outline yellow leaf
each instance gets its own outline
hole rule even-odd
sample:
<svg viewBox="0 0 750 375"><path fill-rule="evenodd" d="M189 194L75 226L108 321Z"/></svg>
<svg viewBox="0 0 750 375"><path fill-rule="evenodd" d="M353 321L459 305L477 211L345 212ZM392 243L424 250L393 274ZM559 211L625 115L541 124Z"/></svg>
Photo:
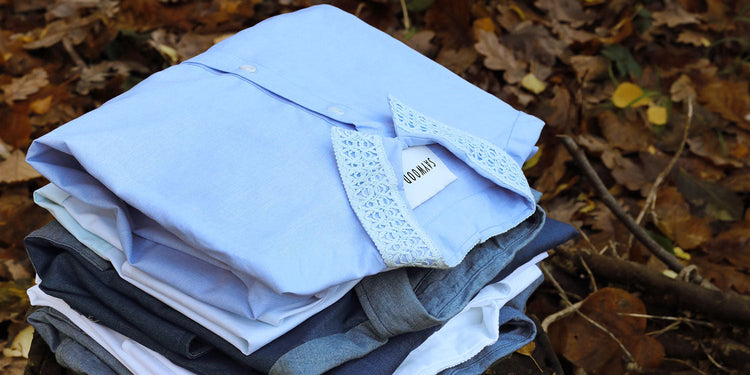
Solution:
<svg viewBox="0 0 750 375"><path fill-rule="evenodd" d="M624 108L631 104L634 107L651 104L651 99L647 97L643 97L636 102L632 104L631 103L643 95L642 89L638 86L629 82L622 82L616 89L611 98L612 102L619 108Z"/></svg>
<svg viewBox="0 0 750 375"><path fill-rule="evenodd" d="M541 157L542 153L542 148L543 148L540 144L538 151L530 158L525 162L522 168L523 170L527 170L534 167L539 161Z"/></svg>
<svg viewBox="0 0 750 375"><path fill-rule="evenodd" d="M523 77L521 81L521 85L528 90L536 94L543 92L546 88L546 84L533 75L533 73L530 73Z"/></svg>
<svg viewBox="0 0 750 375"><path fill-rule="evenodd" d="M33 336L34 331L33 327L29 325L25 328L19 332L13 340L10 347L3 349L2 354L6 357L21 357L28 358L28 355Z"/></svg>
<svg viewBox="0 0 750 375"><path fill-rule="evenodd" d="M168 57L173 64L180 60L179 59L178 52L173 48L169 46L162 44L158 44L160 45L156 45L156 49L164 55Z"/></svg>
<svg viewBox="0 0 750 375"><path fill-rule="evenodd" d="M652 123L656 125L662 125L666 124L667 120L667 112L666 108L661 106L655 105L650 105L647 111L648 120Z"/></svg>
<svg viewBox="0 0 750 375"><path fill-rule="evenodd" d="M530 356L531 356L533 352L535 349L535 342L532 341L532 342L517 350L518 353L523 355Z"/></svg>
<svg viewBox="0 0 750 375"><path fill-rule="evenodd" d="M667 269L667 270L662 271L662 273L663 275L673 279L676 279L678 275L676 272Z"/></svg>
<svg viewBox="0 0 750 375"><path fill-rule="evenodd" d="M674 254L677 258L685 260L690 260L691 258L690 254L686 253L682 248L676 246L674 247L673 248Z"/></svg>
<svg viewBox="0 0 750 375"><path fill-rule="evenodd" d="M52 101L52 97L51 95L41 99L36 100L30 103L30 107L31 111L37 114L45 114L50 110Z"/></svg>
<svg viewBox="0 0 750 375"><path fill-rule="evenodd" d="M481 30L494 33L495 29L494 23L491 17L484 17L478 19L473 22L473 29L476 39L479 40L479 31Z"/></svg>
<svg viewBox="0 0 750 375"><path fill-rule="evenodd" d="M535 364L540 371L540 373L543 373L543 371L537 362L534 358L532 354L535 349L535 342L531 342L518 350L516 352L522 355L528 356Z"/></svg>

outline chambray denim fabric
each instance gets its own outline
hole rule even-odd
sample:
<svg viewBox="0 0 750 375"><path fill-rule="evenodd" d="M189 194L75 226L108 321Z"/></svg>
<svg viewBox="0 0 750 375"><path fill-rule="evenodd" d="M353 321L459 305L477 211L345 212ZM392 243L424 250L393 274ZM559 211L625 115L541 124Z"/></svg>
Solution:
<svg viewBox="0 0 750 375"><path fill-rule="evenodd" d="M82 374L101 375L111 374L116 375L133 375L130 371L104 348L79 328L60 312L50 307L41 307L30 314L27 319L34 328L48 345L55 356L56 361L61 365Z"/></svg>
<svg viewBox="0 0 750 375"><path fill-rule="evenodd" d="M385 375L392 374L412 350L418 346L440 327L436 326L422 331L414 332L393 337L384 345L363 357L345 363L333 369L329 374L344 375L356 375L360 374ZM547 218L538 235L514 256L513 260L490 282L495 283L505 278L513 271L529 261L538 254L576 237L578 234L575 228L565 223Z"/></svg>
<svg viewBox="0 0 750 375"><path fill-rule="evenodd" d="M252 319L222 309L194 298L150 275L133 268L125 257L124 253L105 240L83 228L69 210L79 209L77 217L82 221L98 221L102 216L87 211L79 205L68 205L74 198L52 184L48 184L34 192L34 199L36 203L50 212L58 222L90 251L76 244L70 244L85 256L95 256L91 252L109 261L122 279L171 307L228 342L244 354L249 354L285 333L311 316L340 299L345 294L354 287L358 280L333 287L310 300L308 304L299 305L290 310L273 310L264 315L266 321ZM238 292L243 288L231 282L236 279L231 275L222 285L222 288L237 288ZM188 255L178 253L175 261L184 261ZM187 264L200 266L201 260ZM211 268L209 264L203 262L203 268ZM243 295L239 293L235 298L242 299ZM225 291L222 295L226 296L231 293ZM213 293L209 288L205 293Z"/></svg>
<svg viewBox="0 0 750 375"><path fill-rule="evenodd" d="M47 306L61 313L84 332L92 338L133 373L139 375L193 375L194 373L176 365L161 355L147 348L127 337L119 333L93 321L72 309L65 301L44 293L37 285L42 281L37 276L37 284L26 291L33 306Z"/></svg>
<svg viewBox="0 0 750 375"><path fill-rule="evenodd" d="M485 348L475 356L463 363L439 373L445 375L470 375L483 373L494 363L504 357L511 354L534 340L537 332L534 322L524 314L526 302L535 289L542 283L544 278L540 277L528 288L511 301L501 310L499 319L501 323L500 332L500 338L496 343Z"/></svg>
<svg viewBox="0 0 750 375"><path fill-rule="evenodd" d="M306 374L323 373L351 360L362 357L388 342L389 338L406 333L425 330L443 323L462 310L475 294L508 265L519 251L539 233L545 221L545 215L539 208L533 215L511 231L495 237L475 247L460 264L453 268L444 270L416 268L399 269L364 278L355 288L362 312L354 314L355 319L322 321L313 319L301 325L295 334L307 332L307 336L294 340L303 343L283 352L267 371L272 374ZM319 335L323 329L330 329L334 323L338 324L337 330L325 335ZM275 347L269 346L267 350L271 351ZM538 249L537 254L547 249ZM315 338L310 332L320 336ZM257 353L266 352L262 349Z"/></svg>
<svg viewBox="0 0 750 375"><path fill-rule="evenodd" d="M161 302L147 295L120 278L108 262L87 249L58 223L53 221L26 237L25 243L31 260L41 280L40 288L50 295L62 299L74 309L163 355L176 364L199 374L242 374L255 373L235 359L246 357L224 340Z"/></svg>
<svg viewBox="0 0 750 375"><path fill-rule="evenodd" d="M448 322L408 355L395 371L393 375L431 375L446 371L457 371L464 374L463 368L477 370L479 374L485 370L468 364L488 356L484 351L489 350L499 358L512 352L533 340L536 334L534 323L523 315L523 308L530 295L544 279L534 260L534 265L522 271L523 275L515 273L508 278L515 276L526 281L526 286L519 289L502 282L489 285L483 289L462 312L452 318Z"/></svg>
<svg viewBox="0 0 750 375"><path fill-rule="evenodd" d="M393 268L411 266L446 268L455 265L478 243L513 228L535 211L534 200L520 166L533 152L543 122L513 108L357 18L330 6L318 6L269 19L226 40L187 62L156 73L126 93L34 141L28 153L28 162L61 189L106 213L118 229L118 242L132 265L205 302L256 319L282 294L306 300L327 288ZM413 210L404 199L401 158L403 148L427 144L459 179ZM164 261L164 247L183 252L230 273L243 298L234 298L238 289L221 287L228 274L205 272L191 262ZM154 248L140 242L136 236L163 246Z"/></svg>

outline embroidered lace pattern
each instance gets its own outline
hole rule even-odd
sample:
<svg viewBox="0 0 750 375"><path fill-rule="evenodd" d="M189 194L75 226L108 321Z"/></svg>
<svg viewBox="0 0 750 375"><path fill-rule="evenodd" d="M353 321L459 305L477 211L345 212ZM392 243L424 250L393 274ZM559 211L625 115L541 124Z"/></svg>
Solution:
<svg viewBox="0 0 750 375"><path fill-rule="evenodd" d="M485 140L458 129L447 126L412 109L393 97L389 96L389 100L396 128L407 135L411 135L434 140L448 149L455 155L500 186L515 192L527 198L529 206L535 206L535 201L527 181L519 165L502 149Z"/></svg>
<svg viewBox="0 0 750 375"><path fill-rule="evenodd" d="M447 268L439 250L418 224L409 207L398 191L396 175L387 159L385 149L380 137L340 128L334 126L331 133L334 151L337 164L350 204L364 228L373 241L388 267L417 266L439 268Z"/></svg>

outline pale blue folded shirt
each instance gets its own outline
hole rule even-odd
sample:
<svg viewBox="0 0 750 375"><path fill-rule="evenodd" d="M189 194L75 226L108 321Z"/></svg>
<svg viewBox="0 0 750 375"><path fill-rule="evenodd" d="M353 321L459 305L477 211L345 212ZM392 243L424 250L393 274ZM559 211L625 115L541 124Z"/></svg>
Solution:
<svg viewBox="0 0 750 375"><path fill-rule="evenodd" d="M520 167L536 150L534 144L544 123L536 118L520 112L355 17L331 6L317 6L266 20L223 41L189 61L156 73L129 91L33 142L26 160L54 184L92 210L92 217L110 218L117 237L104 240L123 250L131 266L215 307L254 319L287 306L305 306L333 287L396 267L412 266L446 268L457 265L472 247L515 226L535 212L535 200ZM458 179L414 209L405 199L401 150L426 144ZM86 223L77 216L80 225L97 235L94 221Z"/></svg>
<svg viewBox="0 0 750 375"><path fill-rule="evenodd" d="M26 160L53 183L35 193L36 202L50 210L79 240L112 262L120 276L221 336L247 355L339 299L364 277L400 267L449 268L458 265L474 246L518 226L536 211L535 197L520 168L533 153L543 122L507 105L394 39L339 9L323 5L268 19L225 40L193 59L155 74L122 95L33 142ZM424 162L414 166L415 155L425 155ZM420 186L418 202L413 199L415 186Z"/></svg>

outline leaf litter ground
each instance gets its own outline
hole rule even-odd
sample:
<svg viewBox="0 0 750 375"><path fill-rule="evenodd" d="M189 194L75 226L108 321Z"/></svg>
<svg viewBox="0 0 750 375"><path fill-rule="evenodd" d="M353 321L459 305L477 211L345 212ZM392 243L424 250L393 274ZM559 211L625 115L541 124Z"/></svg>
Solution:
<svg viewBox="0 0 750 375"><path fill-rule="evenodd" d="M610 191L633 217L641 216L641 222L659 242L722 289L750 295L750 99L750 4L746 1L692 0L540 0L532 1L408 0L330 1L398 39L518 109L536 115L546 122L538 153L523 166L534 188L544 193L541 203L550 217L576 225L586 237L557 251L577 252L585 249L641 263L660 273L666 268L640 245L597 198L555 136L568 133L583 147ZM29 307L24 292L34 275L22 246L23 236L51 218L31 202L31 192L46 182L22 160L31 140L109 100L156 71L188 59L231 34L271 16L321 2L312 0L98 1L51 0L0 1L0 346L9 349L26 326L23 320ZM638 370L655 373L725 373L749 371L748 329L730 322L704 320L685 308L665 308L656 295L610 288L596 290L588 274L565 272L554 256L548 264L573 303L583 301L580 309L622 341L622 348L610 335L576 314L557 320L550 328L549 335L566 369L605 374ZM548 280L529 303L529 312L542 319L566 307ZM24 358L12 350L0 357L0 371L22 374ZM672 170L656 187L657 178L679 151ZM649 196L656 197L644 211Z"/></svg>

